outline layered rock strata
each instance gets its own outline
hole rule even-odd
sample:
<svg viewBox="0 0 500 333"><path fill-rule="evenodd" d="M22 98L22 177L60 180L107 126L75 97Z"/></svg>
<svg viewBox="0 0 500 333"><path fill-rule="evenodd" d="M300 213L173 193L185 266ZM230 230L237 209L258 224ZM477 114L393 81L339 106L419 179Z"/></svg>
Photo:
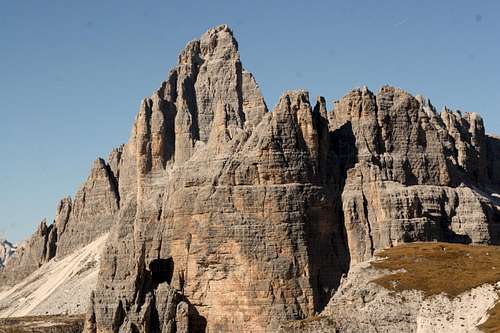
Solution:
<svg viewBox="0 0 500 333"><path fill-rule="evenodd" d="M97 159L93 164L90 175L77 192L74 199L68 197L61 200L57 206L55 219L52 224L48 224L46 220L41 221L36 231L29 239L20 244L15 254L0 272L0 284L7 286L12 286L25 278L54 257L63 257L90 243L109 231L114 221L115 215L119 209L119 198L117 186L117 179L110 167L103 159Z"/></svg>
<svg viewBox="0 0 500 333"><path fill-rule="evenodd" d="M159 305L174 309L176 302L153 282L156 274L151 265L161 265L167 282L189 306L191 331L274 331L281 321L311 316L322 309L350 265L371 257L375 249L415 240L440 240L487 243L497 243L498 201L492 193L499 185L494 166L495 139L485 135L482 120L477 114L462 114L446 110L439 115L428 100L391 87L384 87L376 95L365 88L354 90L336 104L333 112L327 112L323 97L312 107L306 91L285 92L273 112L269 114L253 77L243 70L232 33L226 26L208 31L200 40L189 43L160 89L142 103L130 140L124 147L119 166L121 210L105 255L91 311L92 327L97 332L110 332L121 326L127 331L152 329L161 330L169 321L161 318ZM152 320L145 308L158 312L160 316Z"/></svg>
<svg viewBox="0 0 500 333"><path fill-rule="evenodd" d="M22 263L24 255L19 255L17 267L37 266L55 256L63 256L109 229L110 234L102 259L98 281L89 306L86 321L86 332L274 332L283 321L311 317L325 307L350 266L370 258L375 250L405 242L431 240L488 243L498 243L500 175L498 171L500 146L498 138L485 135L483 121L477 114L453 112L447 109L439 114L428 100L385 85L376 95L366 88L352 90L328 112L324 98L320 97L313 107L306 91L290 91L283 94L273 112L269 112L255 80L243 67L232 31L226 26L218 26L188 44L179 56L178 63L158 89L141 103L128 143L112 151L107 162L97 160L88 180L73 200L65 199L59 205L55 224L41 228L29 247L33 262Z"/></svg>

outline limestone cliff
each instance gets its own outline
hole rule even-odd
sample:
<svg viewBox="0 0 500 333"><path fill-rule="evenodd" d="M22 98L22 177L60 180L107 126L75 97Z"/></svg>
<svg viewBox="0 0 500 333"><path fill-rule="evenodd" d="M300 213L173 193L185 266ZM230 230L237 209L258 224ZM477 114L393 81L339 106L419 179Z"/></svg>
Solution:
<svg viewBox="0 0 500 333"><path fill-rule="evenodd" d="M174 331L176 304L186 304L189 331L226 332L235 331L254 332L274 331L281 321L308 317L320 311L328 301L351 264L370 258L376 249L417 240L438 240L483 243L498 242L499 202L493 194L500 185L495 171L497 140L484 134L482 119L476 114L463 114L446 110L439 114L426 98L413 96L397 88L384 87L375 95L366 88L354 90L336 104L334 110L328 113L322 97L313 108L305 91L285 92L274 110L269 113L253 77L242 68L233 34L225 25L210 30L198 40L189 43L160 89L143 102L129 141L124 147L117 169L119 173L120 212L105 253L98 284L88 316L87 330L97 332Z"/></svg>
<svg viewBox="0 0 500 333"><path fill-rule="evenodd" d="M290 91L283 94L274 110L269 112L254 77L243 68L233 32L224 25L209 30L199 39L188 43L167 78L156 91L142 102L127 143L111 152L108 161L96 160L88 179L73 199L65 199L58 205L55 223L49 226L42 224L15 262L0 275L8 278L17 269L25 273L55 257L63 257L106 232L110 233L103 255L97 285L91 298L85 324L87 332L275 332L283 321L310 317L323 310L351 266L371 258L376 250L406 242L429 240L472 243L498 243L500 219L500 139L485 134L480 115L445 110L439 114L427 99L386 85L376 94L365 88L352 90L328 112L322 96L312 106L307 91Z"/></svg>

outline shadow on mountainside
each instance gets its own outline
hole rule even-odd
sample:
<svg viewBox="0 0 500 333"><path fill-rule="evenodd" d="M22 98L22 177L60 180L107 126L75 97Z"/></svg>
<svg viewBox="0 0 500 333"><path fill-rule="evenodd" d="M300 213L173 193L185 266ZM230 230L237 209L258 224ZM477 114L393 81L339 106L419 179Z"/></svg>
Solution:
<svg viewBox="0 0 500 333"><path fill-rule="evenodd" d="M356 165L358 152L351 123L348 122L339 128L329 133L329 147L327 163L321 164L319 172L322 176L324 193L320 193L312 198L307 211L307 219L316 222L307 224L309 240L309 258L311 267L310 282L313 289L315 312L320 313L328 303L340 284L341 278L347 274L350 266L350 255L344 219L344 214L342 204L342 197L348 170ZM327 200L323 200L323 195L327 197Z"/></svg>

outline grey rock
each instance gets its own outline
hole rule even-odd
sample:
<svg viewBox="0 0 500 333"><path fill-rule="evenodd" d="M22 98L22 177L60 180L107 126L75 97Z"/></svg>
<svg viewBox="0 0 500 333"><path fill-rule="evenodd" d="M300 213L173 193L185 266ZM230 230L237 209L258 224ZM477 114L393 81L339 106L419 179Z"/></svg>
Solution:
<svg viewBox="0 0 500 333"><path fill-rule="evenodd" d="M328 112L324 98L319 97L313 107L306 91L290 91L283 94L273 112L269 112L254 77L244 70L232 31L225 25L208 30L200 39L189 42L160 88L142 102L127 143L112 151L107 162L97 159L88 178L73 200L64 198L58 206L55 224L43 227L32 237L14 265L9 264L0 276L11 276L16 269L27 272L55 257L63 256L107 231L111 233L102 257L98 281L90 303L86 321L86 332L275 332L283 322L311 317L323 310L350 267L370 258L376 250L403 242L422 240L459 241L477 243L499 243L500 207L499 139L485 134L483 122L477 114L463 114L445 110L439 115L428 99L410 94L398 88L384 86L376 95L365 87L351 91Z"/></svg>

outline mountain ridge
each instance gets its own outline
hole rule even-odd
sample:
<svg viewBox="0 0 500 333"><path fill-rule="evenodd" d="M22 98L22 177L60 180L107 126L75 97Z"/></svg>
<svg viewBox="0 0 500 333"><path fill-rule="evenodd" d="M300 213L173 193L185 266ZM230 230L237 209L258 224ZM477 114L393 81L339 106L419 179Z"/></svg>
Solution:
<svg viewBox="0 0 500 333"><path fill-rule="evenodd" d="M352 90L327 111L325 100L321 96L313 106L306 90L287 91L280 98L274 110L270 113L254 77L243 68L233 33L226 24L209 30L200 39L189 42L179 56L178 61L158 90L142 101L128 142L111 152L107 161L99 159L94 162L90 175L73 199L65 198L59 203L54 224L42 223L27 244L0 274L0 279L11 285L15 276L26 276L52 259L64 257L105 233L110 232L102 257L98 280L90 301L86 322L86 332L233 332L275 332L283 321L308 318L322 311L352 265L371 260L375 251L406 242L435 240L455 242L495 244L499 243L500 201L495 195L500 188L500 139L485 134L482 118L474 113L462 114L445 109L439 114L428 99L410 94L399 88L383 86L376 95L365 87Z"/></svg>

